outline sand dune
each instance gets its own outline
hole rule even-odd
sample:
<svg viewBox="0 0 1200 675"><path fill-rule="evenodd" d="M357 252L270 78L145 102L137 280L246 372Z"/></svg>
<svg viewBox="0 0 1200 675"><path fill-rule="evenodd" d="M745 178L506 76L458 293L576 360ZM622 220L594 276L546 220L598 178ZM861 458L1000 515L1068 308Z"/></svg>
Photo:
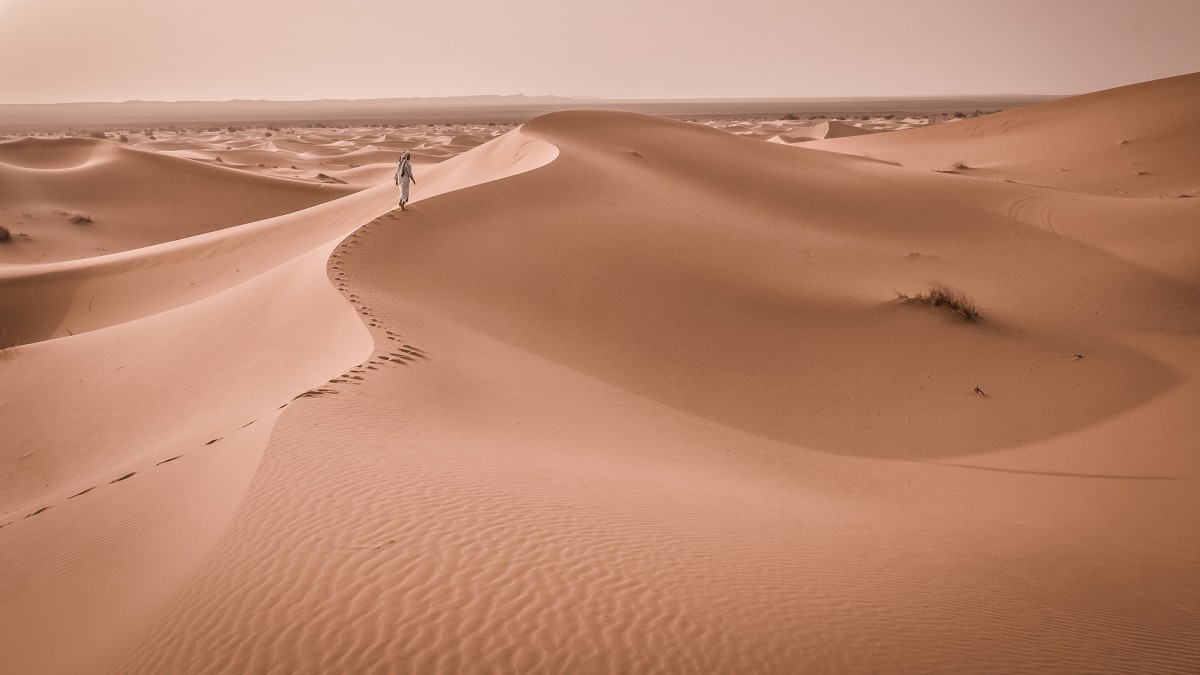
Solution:
<svg viewBox="0 0 1200 675"><path fill-rule="evenodd" d="M111 142L83 139L42 140L28 139L0 145L0 223L16 235L15 245L0 248L0 263L44 263L100 255L134 249L296 211L349 194L351 189L259 177L127 148Z"/></svg>
<svg viewBox="0 0 1200 675"><path fill-rule="evenodd" d="M92 258L0 268L4 324L17 347L0 352L6 386L0 421L15 431L0 457L0 634L11 640L7 660L21 672L202 673L251 672L1191 672L1200 666L1200 555L1197 435L1187 424L1200 400L1199 201L1156 196L1200 179L1189 154L1192 75L949 124L793 145L761 141L797 130L757 123L729 131L622 112L550 114L438 164L421 164L409 212L391 212L396 193L381 165L349 168L368 189L314 185L165 156L154 161L236 181L265 195L295 183L312 194L348 193L284 214L195 234L181 225L167 239ZM27 164L105 166L88 153L109 152L123 165L155 156L106 144L61 143L8 154ZM1123 197L1111 196L1134 147L1156 170L1153 189L1122 182ZM974 301L981 319L916 299L941 283ZM366 154L387 149L377 131L352 140L322 134L328 146ZM484 136L428 130L430 153L464 148ZM1145 136L1107 145L1109 130L1129 127L1131 110ZM1077 175L1050 186L1047 166L1079 161ZM943 155L986 169L938 171ZM306 152L298 139L273 141L281 154ZM1083 142L1043 145L1065 129ZM152 185L169 195L167 173Z"/></svg>
<svg viewBox="0 0 1200 675"><path fill-rule="evenodd" d="M0 269L6 340L20 346L4 350L5 390L22 394L4 401L2 415L10 430L3 450L6 469L0 487L6 550L23 551L0 576L0 632L19 642L28 638L38 649L10 655L19 672L70 672L89 669L95 654L107 650L140 615L162 601L214 541L240 501L279 410L296 396L361 361L371 346L351 307L328 286L324 271L333 247L356 228L392 207L395 193L386 186L283 216L190 237L181 227L178 240L90 259ZM454 172L456 183L442 180L440 190L456 189L521 168L511 163L470 162L473 168ZM281 183L174 159L191 171L232 173L246 186ZM70 617L59 616L54 608L73 605ZM131 503L145 516L129 519Z"/></svg>
<svg viewBox="0 0 1200 675"><path fill-rule="evenodd" d="M838 121L827 121L806 129L797 130L789 134L780 134L781 138L792 143L801 141L818 140L866 135L877 133L870 129Z"/></svg>
<svg viewBox="0 0 1200 675"><path fill-rule="evenodd" d="M1200 104L1200 74L1190 74L1056 101L913 132L831 141L816 147L897 162L912 167L1038 185L1071 192L1113 196L1150 197L1200 196L1193 158L1200 150L1200 132L1193 112Z"/></svg>

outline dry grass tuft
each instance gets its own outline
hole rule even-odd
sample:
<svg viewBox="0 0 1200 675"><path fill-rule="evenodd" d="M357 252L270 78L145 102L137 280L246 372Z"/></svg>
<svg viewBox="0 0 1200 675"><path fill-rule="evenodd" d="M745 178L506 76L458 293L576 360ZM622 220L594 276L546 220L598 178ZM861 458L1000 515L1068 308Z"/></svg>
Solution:
<svg viewBox="0 0 1200 675"><path fill-rule="evenodd" d="M8 335L4 329L0 328L0 361L8 360L14 356L13 347L17 346L16 341Z"/></svg>
<svg viewBox="0 0 1200 675"><path fill-rule="evenodd" d="M12 237L10 231L6 227L0 226L0 242L6 242L11 241Z"/></svg>
<svg viewBox="0 0 1200 675"><path fill-rule="evenodd" d="M89 216L80 213L76 213L69 218L69 222L76 224L89 224L93 222L93 219Z"/></svg>
<svg viewBox="0 0 1200 675"><path fill-rule="evenodd" d="M965 320L971 322L976 322L982 320L982 315L973 301L960 291L943 285L934 285L927 293L911 296L898 292L897 297L906 302L918 302L928 304L935 307L944 307L954 311Z"/></svg>

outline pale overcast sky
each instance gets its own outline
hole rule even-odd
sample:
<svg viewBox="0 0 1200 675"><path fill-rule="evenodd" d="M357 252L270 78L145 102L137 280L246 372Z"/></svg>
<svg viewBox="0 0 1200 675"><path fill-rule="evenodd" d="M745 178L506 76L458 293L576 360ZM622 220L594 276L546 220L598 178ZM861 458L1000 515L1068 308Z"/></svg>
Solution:
<svg viewBox="0 0 1200 675"><path fill-rule="evenodd" d="M865 96L1014 93L1067 95L1200 70L1200 0L867 0L807 3L793 0L739 0L732 2L685 2L678 0L211 0L0 0L0 103L88 101L360 98L521 93L643 98Z"/></svg>

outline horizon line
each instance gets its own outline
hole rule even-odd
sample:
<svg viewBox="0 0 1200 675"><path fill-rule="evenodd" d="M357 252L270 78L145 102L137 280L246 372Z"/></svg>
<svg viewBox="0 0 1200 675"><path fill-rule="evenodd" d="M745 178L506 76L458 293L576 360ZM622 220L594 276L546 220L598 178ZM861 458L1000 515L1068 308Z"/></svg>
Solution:
<svg viewBox="0 0 1200 675"><path fill-rule="evenodd" d="M145 99L36 102L0 102L0 106L122 105L131 104L175 104L292 103L357 102L382 101L435 101L449 99L494 98L558 99L565 101L591 101L621 103L628 102L644 102L777 101L781 102L800 101L904 100L1002 98L1061 98L1089 92L1044 94L1004 92L1000 93L918 94L823 96L708 96L686 97L612 97L585 95L534 94L465 94L430 96L383 96L360 98L259 99L253 98L207 99L181 99L175 100Z"/></svg>

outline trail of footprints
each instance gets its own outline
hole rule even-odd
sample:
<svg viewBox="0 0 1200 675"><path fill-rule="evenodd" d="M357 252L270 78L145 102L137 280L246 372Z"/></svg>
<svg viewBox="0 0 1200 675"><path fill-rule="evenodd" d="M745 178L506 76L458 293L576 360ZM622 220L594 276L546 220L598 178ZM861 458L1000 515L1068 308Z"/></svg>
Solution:
<svg viewBox="0 0 1200 675"><path fill-rule="evenodd" d="M339 291L343 292L375 333L381 331L388 342L397 343L390 349L377 348L369 360L329 381L330 384L361 384L369 370L378 370L382 366L406 366L431 358L429 353L404 341L401 335L385 327L358 295L346 292L348 288L345 278L344 265L341 254L349 251L350 247L361 243L361 236L372 226L384 219L395 217L389 214L381 219L377 219L350 236L331 257L331 267L334 272L333 279ZM339 393L336 388L320 387L303 393L293 399ZM108 485L119 483L137 476L139 472L133 471L107 482ZM70 500L90 493L104 485L94 485L66 498ZM54 505L47 505L25 515L22 519L28 519L51 509ZM159 466L181 459L184 455L175 456L158 462L154 466ZM223 439L217 438L205 442L204 446L210 446ZM0 525L0 529L17 522L13 520ZM245 428L257 420L251 420L240 428ZM286 403L279 408L287 407Z"/></svg>
<svg viewBox="0 0 1200 675"><path fill-rule="evenodd" d="M70 500L85 495L103 486L101 485L94 485L72 495L65 499ZM107 484L113 484L121 482L136 476L139 472L135 471L127 473L108 482ZM52 508L54 505L48 505L40 508L32 512L25 515L22 519L27 519L40 514ZM179 455L157 462L154 466L159 466L180 459L184 455ZM0 525L1 529L16 522L15 520ZM213 441L209 441L206 445L210 445L221 439L214 439Z"/></svg>
<svg viewBox="0 0 1200 675"><path fill-rule="evenodd" d="M338 289L355 307L373 333L382 333L387 342L396 343L387 348L376 348L369 360L330 380L328 384L362 384L369 371L378 370L384 366L405 366L429 359L429 352L405 342L402 335L387 328L369 306L365 305L362 298L354 293L350 293L346 279L344 256L352 247L362 243L362 237L374 226L384 220L395 218L394 214L388 214L371 222L349 236L331 256L332 279ZM296 398L339 393L337 388L322 387L307 391Z"/></svg>
<svg viewBox="0 0 1200 675"><path fill-rule="evenodd" d="M134 470L107 482L108 485L119 483L138 475L140 472ZM90 493L104 485L94 485L72 495L66 498L67 501ZM53 505L48 505L40 508L32 512L25 515L22 519L27 519L42 513L53 508ZM156 462L154 466L160 466L181 459L184 455L181 454ZM216 438L205 443L206 446L211 445L221 440L221 438ZM17 521L13 520L0 525L0 529L12 524ZM253 423L257 420L253 420L242 427L243 429Z"/></svg>

